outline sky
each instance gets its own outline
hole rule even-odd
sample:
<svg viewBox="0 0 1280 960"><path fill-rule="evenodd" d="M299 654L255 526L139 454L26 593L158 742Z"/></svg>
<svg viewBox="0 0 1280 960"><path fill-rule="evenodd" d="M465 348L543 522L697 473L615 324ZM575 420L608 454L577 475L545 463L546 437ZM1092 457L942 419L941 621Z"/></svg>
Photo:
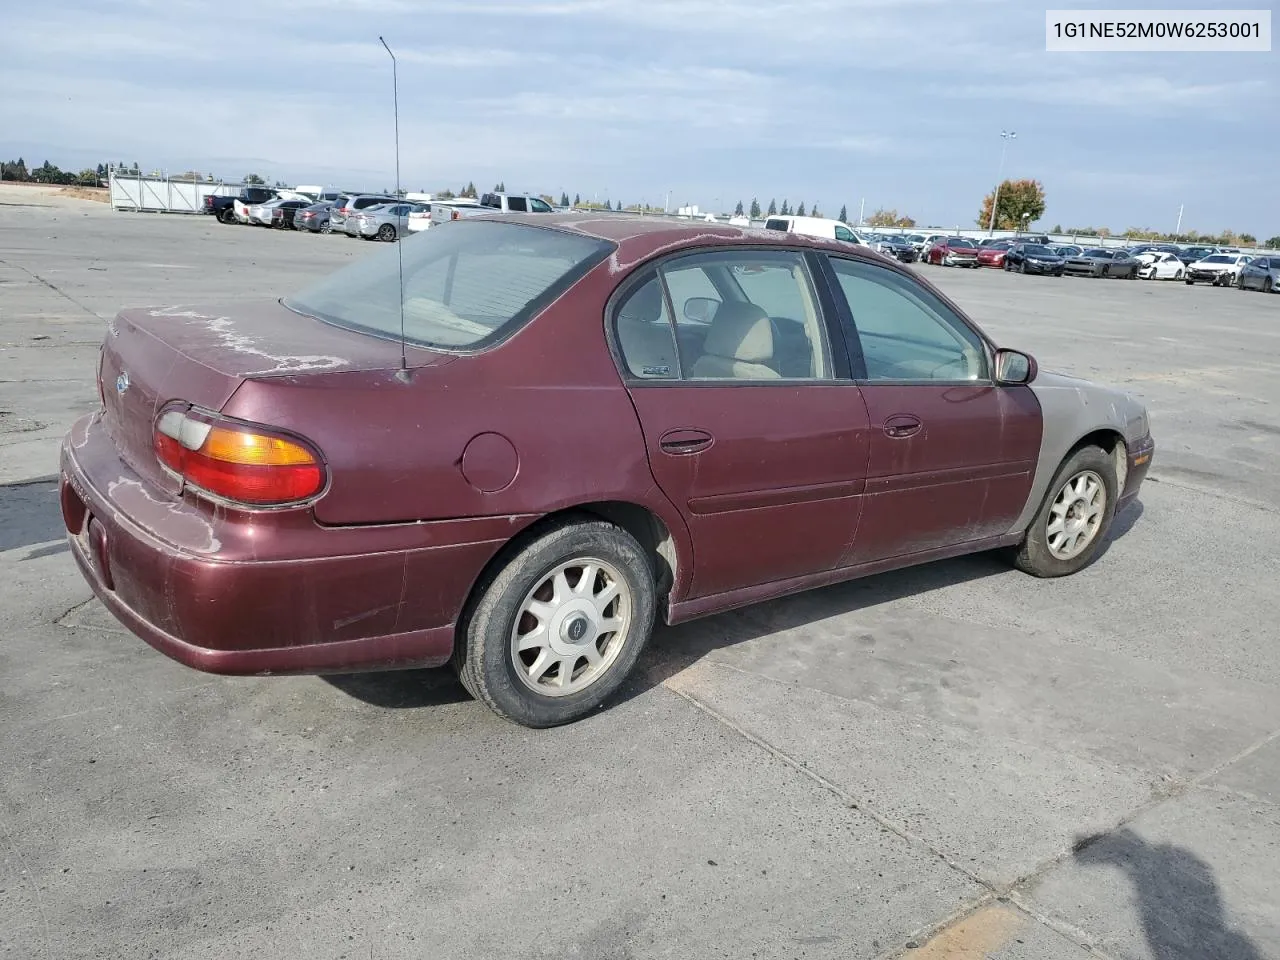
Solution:
<svg viewBox="0 0 1280 960"><path fill-rule="evenodd" d="M1122 54L1046 53L1045 4L1017 0L109 0L7 3L0 35L0 155L73 168L114 160L175 173L193 169L236 180L252 170L272 181L382 190L395 182L391 64L377 37L384 35L399 59L401 185L428 193L473 182L483 191L501 180L510 190L730 210L737 201L817 203L826 215L887 207L934 226L971 226L999 173L1005 145L1004 175L1043 183L1048 207L1039 225L1174 228L1182 204L1184 229L1280 235L1280 53ZM1054 8L1215 8L1213 1L1107 4L1059 0ZM1275 2L1235 0L1221 6L1273 9Z"/></svg>

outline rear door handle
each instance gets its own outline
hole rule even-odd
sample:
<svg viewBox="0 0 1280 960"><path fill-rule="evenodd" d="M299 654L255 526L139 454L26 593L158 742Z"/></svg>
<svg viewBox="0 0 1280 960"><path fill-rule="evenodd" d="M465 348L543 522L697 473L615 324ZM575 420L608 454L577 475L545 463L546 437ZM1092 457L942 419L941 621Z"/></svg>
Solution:
<svg viewBox="0 0 1280 960"><path fill-rule="evenodd" d="M698 429L673 429L662 435L659 441L659 445L663 452L673 455L681 456L694 454L707 449L713 444L714 438L709 432Z"/></svg>
<svg viewBox="0 0 1280 960"><path fill-rule="evenodd" d="M896 415L887 419L883 426L884 433L891 438L897 439L910 437L918 433L922 428L922 421L917 417L910 415Z"/></svg>

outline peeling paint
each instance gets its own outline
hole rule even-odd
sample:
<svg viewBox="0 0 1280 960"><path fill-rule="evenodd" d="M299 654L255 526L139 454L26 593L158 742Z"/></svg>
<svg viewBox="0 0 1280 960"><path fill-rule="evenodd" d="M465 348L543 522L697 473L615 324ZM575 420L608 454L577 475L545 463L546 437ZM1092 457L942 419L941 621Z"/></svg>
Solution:
<svg viewBox="0 0 1280 960"><path fill-rule="evenodd" d="M182 507L179 503L156 499L139 480L121 477L107 484L108 498L119 511L131 521L159 534L164 538L194 553L213 554L221 550L221 544L215 535L213 524L202 516Z"/></svg>
<svg viewBox="0 0 1280 960"><path fill-rule="evenodd" d="M180 318L201 322L207 330L218 337L222 346L236 353L259 357L274 364L270 367L248 371L257 374L271 374L336 369L349 362L343 357L321 355L276 355L257 346L260 341L248 335L235 331L235 321L229 316L213 316L178 307L171 307L148 311L150 316L160 318Z"/></svg>

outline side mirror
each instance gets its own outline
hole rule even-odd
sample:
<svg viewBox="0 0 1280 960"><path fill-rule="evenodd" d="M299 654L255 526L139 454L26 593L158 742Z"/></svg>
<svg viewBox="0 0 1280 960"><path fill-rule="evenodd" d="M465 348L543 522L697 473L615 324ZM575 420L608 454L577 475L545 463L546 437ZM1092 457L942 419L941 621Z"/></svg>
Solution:
<svg viewBox="0 0 1280 960"><path fill-rule="evenodd" d="M1010 385L1030 383L1035 378L1038 368L1035 359L1028 354L1019 351L1008 349L1000 349L996 352L995 363L995 379L997 383Z"/></svg>
<svg viewBox="0 0 1280 960"><path fill-rule="evenodd" d="M702 297L694 297L686 300L683 306L683 314L686 319L693 322L705 324L710 323L720 305L720 301L712 298Z"/></svg>

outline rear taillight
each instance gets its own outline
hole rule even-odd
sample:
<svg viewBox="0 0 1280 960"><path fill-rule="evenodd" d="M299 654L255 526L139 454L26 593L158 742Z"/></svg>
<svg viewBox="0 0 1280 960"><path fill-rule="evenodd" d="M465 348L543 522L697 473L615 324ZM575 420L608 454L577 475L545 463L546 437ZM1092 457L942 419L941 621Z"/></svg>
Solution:
<svg viewBox="0 0 1280 960"><path fill-rule="evenodd" d="M456 210L452 210L450 218L452 220L457 220L461 218L460 212Z"/></svg>
<svg viewBox="0 0 1280 960"><path fill-rule="evenodd" d="M218 498L253 506L278 506L308 500L324 490L325 470L319 454L306 442L256 424L232 420L190 408L184 404L174 404L165 408L155 422L153 447L161 464L194 488Z"/></svg>

